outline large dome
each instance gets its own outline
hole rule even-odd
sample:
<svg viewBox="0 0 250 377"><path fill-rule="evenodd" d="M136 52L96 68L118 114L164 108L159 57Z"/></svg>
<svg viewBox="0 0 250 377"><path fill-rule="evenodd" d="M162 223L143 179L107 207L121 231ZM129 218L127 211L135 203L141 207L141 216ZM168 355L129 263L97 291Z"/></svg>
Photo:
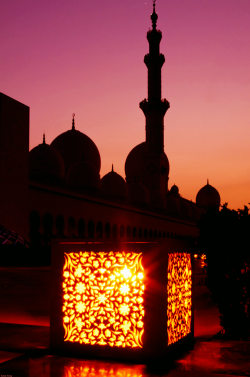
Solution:
<svg viewBox="0 0 250 377"><path fill-rule="evenodd" d="M66 176L66 183L69 187L86 192L92 194L97 193L100 189L100 177L98 172L92 164L87 161L78 161L70 167Z"/></svg>
<svg viewBox="0 0 250 377"><path fill-rule="evenodd" d="M37 181L41 181L49 183L55 183L64 180L65 169L63 160L59 153L51 146L45 143L45 137L43 143L33 148L29 153L29 173L30 179Z"/></svg>
<svg viewBox="0 0 250 377"><path fill-rule="evenodd" d="M127 183L139 181L143 180L144 158L145 154L146 142L142 142L144 143L139 144L131 150L126 159L125 165L125 169L126 179Z"/></svg>
<svg viewBox="0 0 250 377"><path fill-rule="evenodd" d="M199 207L207 209L211 208L212 209L219 209L220 205L220 195L218 191L212 186L207 182L207 183L208 184L201 188L197 194L196 199L196 203Z"/></svg>
<svg viewBox="0 0 250 377"><path fill-rule="evenodd" d="M105 175L101 180L101 191L103 195L104 196L108 198L115 199L123 201L127 198L128 194L128 190L127 185L125 181L120 175L113 171L113 165L112 167L112 171Z"/></svg>
<svg viewBox="0 0 250 377"><path fill-rule="evenodd" d="M87 136L81 132L77 130L73 126L71 130L66 131L58 136L52 141L51 146L57 150L63 158L66 172L67 172L74 163L83 159L91 163L95 167L99 174L100 171L101 163L100 155L98 149L93 141Z"/></svg>
<svg viewBox="0 0 250 377"><path fill-rule="evenodd" d="M142 142L144 143L139 144L131 150L126 159L125 165L125 169L126 179L127 183L139 181L139 182L143 182L144 176L144 162L146 151L146 142ZM164 161L164 169L166 169L166 175L168 178L169 170L169 161L164 151L161 155L161 157Z"/></svg>

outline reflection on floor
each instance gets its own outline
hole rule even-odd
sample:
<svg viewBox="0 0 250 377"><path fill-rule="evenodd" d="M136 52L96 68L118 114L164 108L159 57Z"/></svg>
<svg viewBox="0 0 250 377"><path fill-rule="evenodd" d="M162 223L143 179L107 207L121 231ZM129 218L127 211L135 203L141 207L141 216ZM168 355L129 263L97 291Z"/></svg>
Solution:
<svg viewBox="0 0 250 377"><path fill-rule="evenodd" d="M3 373L10 373L14 376L22 370L20 377L35 377L39 376L44 377L87 377L136 377L149 376L145 366L141 365L130 365L115 363L109 363L97 361L87 361L75 359L54 357L46 356L46 357L35 359L29 358L29 360L19 359L12 363L12 368ZM149 375L153 377L153 374Z"/></svg>
<svg viewBox="0 0 250 377"><path fill-rule="evenodd" d="M144 365L135 365L121 364L113 362L75 359L48 355L42 356L28 356L18 357L9 361L0 364L0 375L7 375L23 377L157 377L161 376L178 377L193 377L240 376L250 376L250 347L249 342L225 342L213 341L200 343L187 356L180 360L173 366L172 370L167 370L167 368L160 373L154 371L154 369L149 369Z"/></svg>
<svg viewBox="0 0 250 377"><path fill-rule="evenodd" d="M178 361L178 369L189 371L224 374L229 375L245 376L250 375L250 341L224 341L213 339L211 341L196 343L194 350L189 353L186 357Z"/></svg>
<svg viewBox="0 0 250 377"><path fill-rule="evenodd" d="M21 353L18 353L5 351L0 351L0 364L5 362L16 358L24 354ZM1 371L1 366L0 369Z"/></svg>

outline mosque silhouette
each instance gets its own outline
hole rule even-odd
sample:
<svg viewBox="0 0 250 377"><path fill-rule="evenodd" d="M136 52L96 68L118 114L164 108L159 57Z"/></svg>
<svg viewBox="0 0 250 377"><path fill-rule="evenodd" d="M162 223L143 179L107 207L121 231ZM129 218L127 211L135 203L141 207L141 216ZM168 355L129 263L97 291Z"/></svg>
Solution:
<svg viewBox="0 0 250 377"><path fill-rule="evenodd" d="M143 241L170 238L186 239L195 238L198 234L196 223L203 212L210 208L218 210L220 205L220 196L217 190L208 183L198 192L195 203L182 197L176 184L168 189L169 171L169 160L164 151L164 116L170 105L166 99L162 99L161 90L161 69L166 59L160 52L161 31L157 29L157 16L154 3L151 18L153 28L146 33L149 44L149 53L145 55L144 60L148 70L148 98L143 100L139 105L146 118L146 140L132 149L128 155L125 164L126 181L113 169L100 179L101 158L97 146L89 137L76 128L74 113L72 121L72 128L56 137L51 143L47 145L44 134L43 142L29 152L29 107L1 93L0 94L0 223L2 227L1 244L9 237L10 243L14 233L22 237L34 246L45 246L50 244L52 238L70 238L136 240ZM12 229L12 236L6 236L7 231Z"/></svg>

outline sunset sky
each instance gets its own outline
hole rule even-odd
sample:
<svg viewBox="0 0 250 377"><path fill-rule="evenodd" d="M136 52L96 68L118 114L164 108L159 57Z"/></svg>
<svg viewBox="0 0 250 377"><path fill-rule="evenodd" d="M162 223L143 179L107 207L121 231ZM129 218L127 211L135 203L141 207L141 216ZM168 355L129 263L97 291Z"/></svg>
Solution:
<svg viewBox="0 0 250 377"><path fill-rule="evenodd" d="M151 25L152 1L146 0L9 0L1 3L0 22L0 91L30 107L30 150L42 141L42 136L45 131L47 143L51 143L57 135L71 128L72 113L75 113L76 128L90 137L98 147L101 157L101 177L110 171L113 162L115 171L125 177L124 167L126 156L133 147L145 140L145 119L138 103L147 97L147 69L143 62L144 55L148 52L147 32ZM206 184L206 180L220 192L222 203L229 202L229 208L241 208L250 201L250 0L156 0L156 10L159 16L157 26L162 32L161 50L166 60L162 70L162 96L171 103L165 117L165 150L170 162L170 174L169 187L176 183L182 196L195 202L197 191Z"/></svg>

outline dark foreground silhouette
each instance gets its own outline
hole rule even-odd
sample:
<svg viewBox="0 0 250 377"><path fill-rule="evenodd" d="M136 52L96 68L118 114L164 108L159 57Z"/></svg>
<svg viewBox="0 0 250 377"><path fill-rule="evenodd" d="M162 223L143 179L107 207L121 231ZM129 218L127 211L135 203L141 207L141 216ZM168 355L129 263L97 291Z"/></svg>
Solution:
<svg viewBox="0 0 250 377"><path fill-rule="evenodd" d="M200 252L206 254L206 266L207 276L206 283L211 293L211 297L218 306L220 313L220 321L224 331L224 337L229 339L247 339L250 335L250 218L249 209L247 206L237 211L228 209L227 203L222 206L221 211L209 211L204 215L198 223L200 234L197 245Z"/></svg>

